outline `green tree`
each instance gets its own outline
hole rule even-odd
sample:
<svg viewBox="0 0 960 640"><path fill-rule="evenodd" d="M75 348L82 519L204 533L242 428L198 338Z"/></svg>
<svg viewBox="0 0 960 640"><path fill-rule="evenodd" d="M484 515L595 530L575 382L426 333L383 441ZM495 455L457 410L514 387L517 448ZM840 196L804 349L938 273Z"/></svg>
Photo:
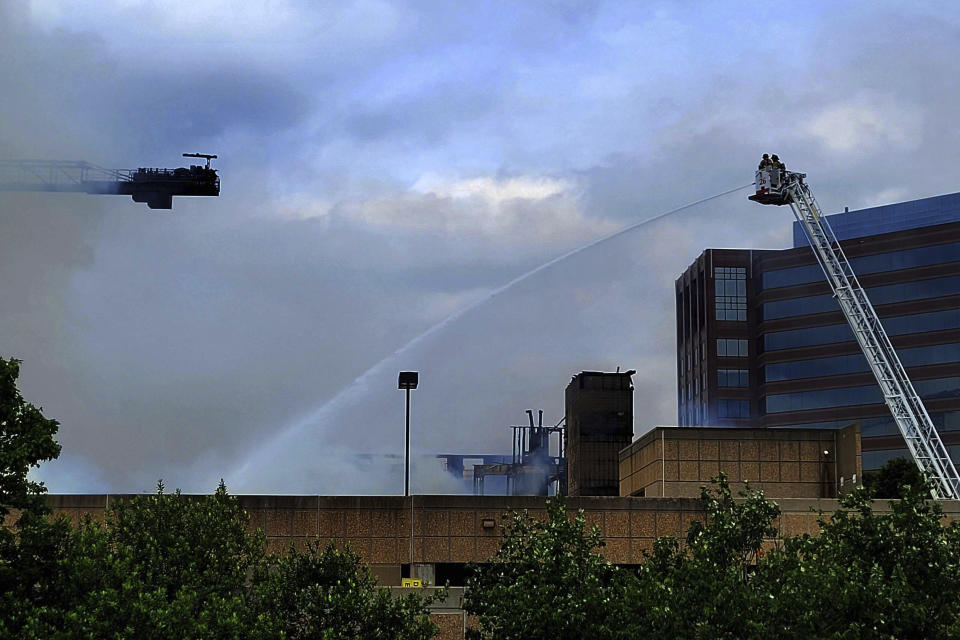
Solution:
<svg viewBox="0 0 960 640"><path fill-rule="evenodd" d="M820 514L821 533L816 536L804 535L786 539L782 549L767 556L758 568L758 577L766 596L765 619L769 629L778 631L777 638L843 638L960 638L960 527L955 523L943 527L943 510L939 502L931 500L928 486L923 483L910 487L901 500L890 501L890 512L875 511L865 489L842 497L840 508L829 517Z"/></svg>
<svg viewBox="0 0 960 640"><path fill-rule="evenodd" d="M246 532L247 517L234 497L228 495L223 482L212 496L185 496L178 493L166 494L160 482L157 494L111 504L104 526L87 518L71 535L59 558L60 601L34 607L25 626L29 637L60 638L245 638L248 611L245 605L249 577L266 560L264 535Z"/></svg>
<svg viewBox="0 0 960 640"><path fill-rule="evenodd" d="M766 499L761 491L745 490L738 501L734 498L725 475L721 474L714 482L714 488L701 488L701 502L704 512L704 522L693 522L687 533L684 549L678 541L667 537L657 539L652 553L640 570L634 590L630 597L632 616L639 637L660 638L749 638L763 623L756 610L761 600L755 582L754 569L763 552L764 539L777 535L773 523L780 511L776 504Z"/></svg>
<svg viewBox="0 0 960 640"><path fill-rule="evenodd" d="M68 527L63 521L47 521L49 510L43 498L45 488L42 483L28 480L28 472L42 462L56 458L61 450L54 438L58 428L58 422L44 417L40 409L24 400L17 386L21 361L0 358L0 523L13 521L13 527L0 527L0 637L12 637L20 627L26 613L39 603L55 600L59 595L57 587L57 561L68 534Z"/></svg>
<svg viewBox="0 0 960 640"><path fill-rule="evenodd" d="M393 598L389 589L377 587L375 579L356 553L350 549L338 550L331 543L322 548L317 542L310 542L305 552L292 548L257 579L250 605L260 613L254 637L269 638L344 640L429 640L438 629L429 619L429 604L447 595L443 590L433 597L425 598L415 594Z"/></svg>
<svg viewBox="0 0 960 640"><path fill-rule="evenodd" d="M155 495L112 503L103 524L87 519L75 528L68 528L55 556L56 568L47 587L48 596L36 599L18 620L10 636L34 639L69 640L109 638L137 640L322 639L327 640L368 639L427 640L437 631L428 614L432 599L414 595L393 599L389 589L378 589L372 575L356 553L311 545L305 553L291 549L287 555L267 556L264 534L248 532L248 516L222 484L210 497L166 493L161 482Z"/></svg>
<svg viewBox="0 0 960 640"><path fill-rule="evenodd" d="M472 638L506 640L562 640L631 638L626 622L625 596L633 576L608 562L596 551L604 545L599 530L595 528L587 529L582 510L569 519L563 498L555 498L547 501L547 520L541 523L524 512L511 514L498 552L489 563L474 566L464 598L464 609L478 618L480 629L471 631Z"/></svg>
<svg viewBox="0 0 960 640"><path fill-rule="evenodd" d="M468 611L480 617L476 638L519 638L638 637L656 639L841 640L960 639L960 523L945 525L942 505L930 498L929 488L923 481L910 486L885 510L875 510L867 489L844 495L833 515L819 514L820 534L787 537L778 544L771 544L780 508L757 491L746 490L736 500L722 475L701 492L704 521L691 524L684 541L664 537L657 540L645 563L633 574L610 567L596 551L602 543L597 532L585 530L582 517L569 522L560 502L551 502L549 520L541 524L522 514L514 514L494 562L478 568L464 602Z"/></svg>
<svg viewBox="0 0 960 640"><path fill-rule="evenodd" d="M866 474L864 480L864 485L875 499L897 499L904 496L904 486L910 486L915 487L920 485L923 480L919 469L916 463L905 458L894 458L887 461L880 470Z"/></svg>
<svg viewBox="0 0 960 640"><path fill-rule="evenodd" d="M21 361L14 359L6 360L0 357L0 523L14 510L20 511L45 512L46 507L42 496L45 491L43 483L28 480L28 471L43 462L58 457L61 449L54 438L59 426L57 421L45 418L40 409L24 400L17 386Z"/></svg>

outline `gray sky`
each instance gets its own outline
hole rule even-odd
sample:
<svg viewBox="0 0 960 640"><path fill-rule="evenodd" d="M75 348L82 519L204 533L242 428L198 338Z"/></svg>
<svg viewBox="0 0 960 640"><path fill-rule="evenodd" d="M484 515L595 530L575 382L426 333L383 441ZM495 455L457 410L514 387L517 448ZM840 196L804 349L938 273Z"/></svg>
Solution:
<svg viewBox="0 0 960 640"><path fill-rule="evenodd" d="M420 369L422 386L413 395L415 452L509 452L509 424L523 422L525 408L542 408L551 422L562 417L563 387L581 369L636 368L636 432L676 420L672 280L706 247L783 247L789 244L789 212L752 205L739 193L661 220L559 263L482 303L491 292L550 259L673 207L747 183L761 151L780 152L790 168L806 170L822 205L832 211L955 191L960 139L954 109L960 98L960 11L951 3L825 3L609 2L173 2L0 2L0 156L86 160L106 167L179 166L183 151L218 153L224 189L218 199L176 199L172 212L152 211L123 197L0 192L0 355L22 358L23 393L61 423L62 459L40 470L53 492L150 490L157 478L189 490L211 490L222 476L234 491L337 493L402 491L402 478L385 467L355 464L351 453L402 453L403 397L395 388L397 369ZM450 489L424 467L413 480L416 491ZM473 304L472 308L405 350L408 342Z"/></svg>

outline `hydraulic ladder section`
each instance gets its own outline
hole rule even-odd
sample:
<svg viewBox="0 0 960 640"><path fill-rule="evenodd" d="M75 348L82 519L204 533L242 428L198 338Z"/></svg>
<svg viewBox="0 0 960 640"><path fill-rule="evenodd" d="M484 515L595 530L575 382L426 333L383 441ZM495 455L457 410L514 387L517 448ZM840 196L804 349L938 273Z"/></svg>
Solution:
<svg viewBox="0 0 960 640"><path fill-rule="evenodd" d="M928 473L935 484L934 494L943 499L960 499L960 477L920 397L915 390L863 288L860 284L832 229L800 173L786 172L781 189L784 201L789 204L805 233L814 253L883 393L886 402L914 459L922 471Z"/></svg>

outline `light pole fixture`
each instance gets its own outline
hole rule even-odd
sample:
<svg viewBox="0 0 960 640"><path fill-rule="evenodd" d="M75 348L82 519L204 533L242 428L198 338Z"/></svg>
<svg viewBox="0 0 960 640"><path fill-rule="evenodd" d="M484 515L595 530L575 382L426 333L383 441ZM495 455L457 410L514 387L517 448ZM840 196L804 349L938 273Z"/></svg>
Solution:
<svg viewBox="0 0 960 640"><path fill-rule="evenodd" d="M410 391L417 388L418 384L418 372L414 371L403 371L399 373L398 382L398 388L406 391L406 409L405 432L405 482L404 497L409 496L410 470Z"/></svg>

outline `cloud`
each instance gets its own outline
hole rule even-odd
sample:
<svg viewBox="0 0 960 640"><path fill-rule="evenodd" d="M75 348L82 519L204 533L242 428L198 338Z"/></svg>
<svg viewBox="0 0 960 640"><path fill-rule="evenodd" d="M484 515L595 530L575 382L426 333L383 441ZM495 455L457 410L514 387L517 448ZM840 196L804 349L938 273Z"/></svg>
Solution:
<svg viewBox="0 0 960 640"><path fill-rule="evenodd" d="M572 257L483 302L490 293L538 265L622 227L685 203L749 182L759 153L779 152L791 167L807 171L821 204L832 210L957 190L950 168L960 160L960 130L951 126L960 79L943 61L957 58L958 12L862 3L845 8L816 2L800 18L755 2L747 6L604 3L517 5L374 2L307 4L277 2L240 5L120 2L106 3L7 3L0 6L1 82L0 139L4 155L83 159L115 167L174 164L183 150L219 152L224 191L218 199L177 199L170 213L151 212L123 198L44 194L0 194L0 299L12 301L0 314L0 353L24 357L24 393L63 423L61 438L73 458L52 490L148 490L158 477L203 491L244 465L257 470L242 486L260 491L395 492L393 482L357 455L398 452L396 370L421 369L424 387L415 394L416 451L507 451L508 429L530 407L559 419L565 382L580 369L637 368L637 429L675 422L673 280L706 247L784 247L790 242L790 214L750 204L737 194L691 209ZM403 347L438 324L440 328L407 350Z"/></svg>
<svg viewBox="0 0 960 640"><path fill-rule="evenodd" d="M900 153L917 149L922 143L922 114L918 108L900 106L892 99L865 98L831 105L814 115L805 129L831 150L847 154L854 153L869 153L883 148Z"/></svg>
<svg viewBox="0 0 960 640"><path fill-rule="evenodd" d="M469 237L471 242L491 241L501 246L531 248L538 255L568 247L583 237L604 235L615 229L614 224L601 218L589 217L581 209L578 190L572 181L533 176L499 177L484 176L465 179L441 179L434 175L427 175L418 180L410 190L370 200L338 203L330 209L329 215L371 227L436 234L451 241ZM461 251L457 251L459 259L466 258Z"/></svg>
<svg viewBox="0 0 960 640"><path fill-rule="evenodd" d="M209 146L218 150L232 136L261 138L281 133L303 122L310 103L304 93L276 76L230 64L206 64L184 70L135 68L118 77L112 88L113 100L102 107L123 112L124 118L118 122L116 133L131 141L130 150L147 157L163 152L169 157L178 158L180 151ZM244 152L252 154L273 152L272 145L264 149L252 148Z"/></svg>
<svg viewBox="0 0 960 640"><path fill-rule="evenodd" d="M503 205L505 201L516 200L538 200L564 194L572 189L572 185L567 181L543 177L528 177L496 178L488 176L457 180L444 179L434 174L429 174L424 176L413 185L412 189L419 192L433 194L440 197L457 198L479 198L497 206Z"/></svg>
<svg viewBox="0 0 960 640"><path fill-rule="evenodd" d="M364 0L348 3L334 1L303 3L275 0L240 5L216 0L199 5L183 0L175 0L159 3L142 0L106 0L95 2L58 3L45 0L31 0L28 11L32 23L42 30L69 30L104 34L114 54L150 65L167 61L177 64L192 61L199 66L211 60L239 60L247 64L276 66L289 64L291 57L305 59L308 52L324 54L322 58L311 58L315 68L327 64L334 66L358 60L358 49L375 48L378 43L402 37L410 26L408 12L395 3L378 0Z"/></svg>

